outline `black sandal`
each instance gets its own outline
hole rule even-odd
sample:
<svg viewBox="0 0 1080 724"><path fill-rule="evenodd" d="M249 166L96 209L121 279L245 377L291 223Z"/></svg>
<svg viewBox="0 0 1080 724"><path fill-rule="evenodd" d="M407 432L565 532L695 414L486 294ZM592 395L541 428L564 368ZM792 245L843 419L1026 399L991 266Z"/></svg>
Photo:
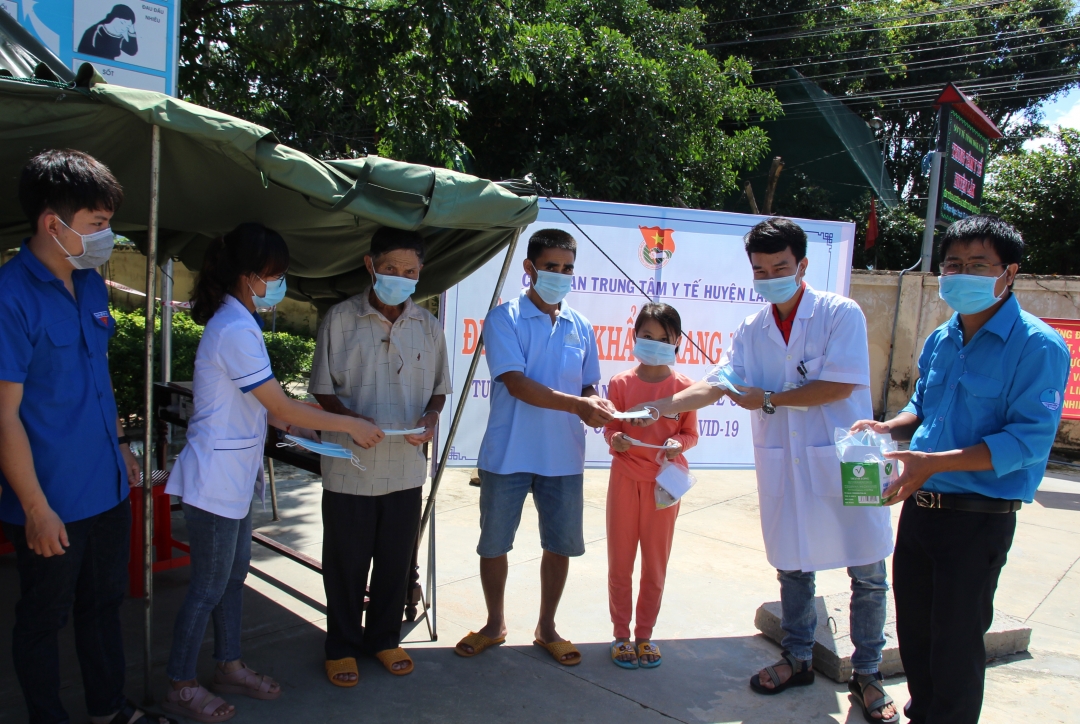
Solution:
<svg viewBox="0 0 1080 724"><path fill-rule="evenodd" d="M882 684L883 676L879 671L874 674L864 675L853 673L848 682L848 687L852 696L856 698L862 710L866 721L872 724L897 724L900 720L899 711L895 711L892 717L888 718L871 716L874 712L881 713L886 706L892 704L896 710L895 702L886 692ZM881 696L873 701L868 707L865 703L865 690L871 687L875 689Z"/></svg>
<svg viewBox="0 0 1080 724"><path fill-rule="evenodd" d="M811 661L800 661L785 649L782 653L782 660L770 666L766 666L764 670L769 676L773 684L773 688L768 688L762 685L759 674L753 675L750 680L750 685L753 691L765 695L774 695L794 686L804 686L812 684L815 678L815 674L811 667ZM789 665L792 673L789 678L782 683L774 667L783 665Z"/></svg>
<svg viewBox="0 0 1080 724"><path fill-rule="evenodd" d="M134 720L131 724L159 724L162 720L166 721L170 724L178 724L177 720L150 712L135 706L131 701L125 699L124 703L120 709L110 722L110 724L127 724L132 721L132 718L138 710L143 712L142 716Z"/></svg>

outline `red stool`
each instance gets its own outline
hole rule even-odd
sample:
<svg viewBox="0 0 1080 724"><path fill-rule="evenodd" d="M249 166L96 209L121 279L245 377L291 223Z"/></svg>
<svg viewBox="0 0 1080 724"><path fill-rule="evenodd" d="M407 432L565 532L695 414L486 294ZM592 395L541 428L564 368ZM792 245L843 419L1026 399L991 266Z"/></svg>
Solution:
<svg viewBox="0 0 1080 724"><path fill-rule="evenodd" d="M7 540L3 532L2 528L0 528L0 555L14 552L14 544Z"/></svg>
<svg viewBox="0 0 1080 724"><path fill-rule="evenodd" d="M186 553L190 551L188 545L173 538L171 530L171 498L164 490L170 474L163 470L155 470L152 474L152 486L154 517L153 526L153 543L157 558L152 565L152 571L157 572L190 565L190 555L174 556L174 548ZM134 598L144 597L144 517L142 484L131 489L132 527L130 539L129 574L129 595Z"/></svg>

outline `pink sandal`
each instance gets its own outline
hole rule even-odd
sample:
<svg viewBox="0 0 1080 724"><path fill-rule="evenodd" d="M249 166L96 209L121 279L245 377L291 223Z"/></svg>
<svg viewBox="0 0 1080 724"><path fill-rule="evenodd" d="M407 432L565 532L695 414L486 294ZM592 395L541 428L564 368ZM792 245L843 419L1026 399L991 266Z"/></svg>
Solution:
<svg viewBox="0 0 1080 724"><path fill-rule="evenodd" d="M280 686L277 691L270 691L276 682L269 676L256 673L241 662L241 667L232 673L225 673L218 666L215 670L212 688L218 693L243 695L262 700L273 700L278 698L281 693Z"/></svg>
<svg viewBox="0 0 1080 724"><path fill-rule="evenodd" d="M216 714L217 709L226 703L222 698L214 695L205 688L200 685L195 687L185 687L178 690L170 688L162 706L166 711L207 724L214 724L231 719L236 713L235 709L223 714Z"/></svg>

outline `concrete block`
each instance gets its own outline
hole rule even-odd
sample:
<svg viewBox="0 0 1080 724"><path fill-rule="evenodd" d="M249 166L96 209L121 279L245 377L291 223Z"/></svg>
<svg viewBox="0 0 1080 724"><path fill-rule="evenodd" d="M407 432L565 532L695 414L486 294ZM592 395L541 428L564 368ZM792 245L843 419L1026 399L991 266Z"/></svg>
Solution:
<svg viewBox="0 0 1080 724"><path fill-rule="evenodd" d="M840 682L844 682L852 675L851 656L854 648L850 638L849 612L850 594L846 592L816 599L818 623L815 634L814 667L819 673ZM985 643L988 660L1027 651L1031 636L1031 629L1019 619L996 610L993 624L985 636ZM885 631L886 642L880 671L887 677L903 673L896 637L894 598L888 595ZM784 634L781 628L781 605L779 601L763 603L756 612L755 627L778 645Z"/></svg>

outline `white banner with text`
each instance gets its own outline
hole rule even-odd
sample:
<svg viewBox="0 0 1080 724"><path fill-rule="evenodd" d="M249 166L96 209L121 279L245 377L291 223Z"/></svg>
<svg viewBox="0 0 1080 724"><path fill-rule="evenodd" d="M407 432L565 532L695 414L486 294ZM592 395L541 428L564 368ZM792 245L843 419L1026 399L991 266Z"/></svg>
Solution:
<svg viewBox="0 0 1080 724"><path fill-rule="evenodd" d="M653 300L667 302L679 311L685 332L697 345L682 341L675 368L692 379L699 380L720 357L739 324L766 304L753 290L751 269L743 244L743 235L765 217L733 213L556 199L560 212L548 199L541 199L538 220L522 232L500 299L512 299L530 284L523 267L529 236L541 228L560 228L572 234L578 242L573 288L566 301L589 320L595 329L602 376L598 391L604 396L611 376L634 365L632 327L639 308L648 301L635 286L635 281ZM462 390L504 258L501 254L445 294L443 320L455 393L447 402L439 449L445 446L451 414L461 393L467 397L464 415L449 455L450 466L475 467L487 420L492 381L483 354L471 386ZM698 412L699 444L687 453L687 460L697 468L752 468L754 460L749 413L725 399ZM797 220L808 234L808 283L816 289L848 294L855 224L843 222ZM608 468L611 459L600 428L587 431L586 465L593 468ZM536 445L545 445L544 430L535 430ZM567 220L567 215L594 241L595 246Z"/></svg>

